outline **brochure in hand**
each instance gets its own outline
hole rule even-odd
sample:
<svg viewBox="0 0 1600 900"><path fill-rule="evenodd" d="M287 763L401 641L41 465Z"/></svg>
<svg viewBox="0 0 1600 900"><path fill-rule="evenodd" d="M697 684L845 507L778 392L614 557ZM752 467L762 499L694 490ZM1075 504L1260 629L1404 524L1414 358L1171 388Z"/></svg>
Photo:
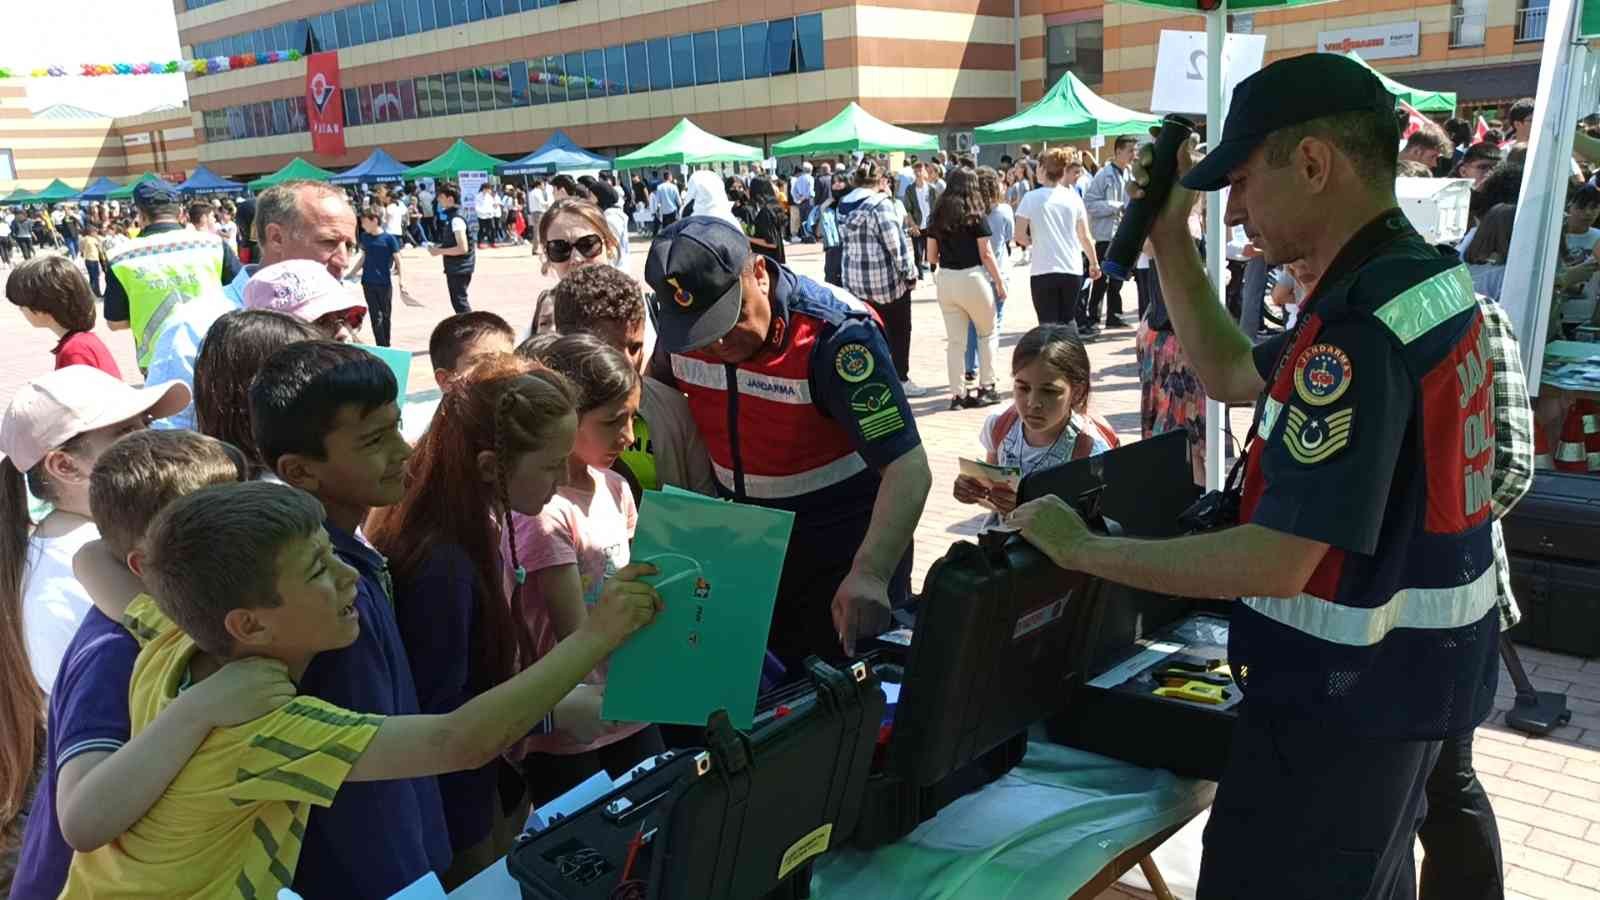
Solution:
<svg viewBox="0 0 1600 900"><path fill-rule="evenodd" d="M793 513L718 500L688 493L646 491L641 502L631 555L632 561L653 563L660 573L650 579L662 596L664 608L654 621L617 650L610 659L602 715L606 720L702 725L713 711L725 709L735 727L748 730L752 725L772 614L793 521Z"/></svg>

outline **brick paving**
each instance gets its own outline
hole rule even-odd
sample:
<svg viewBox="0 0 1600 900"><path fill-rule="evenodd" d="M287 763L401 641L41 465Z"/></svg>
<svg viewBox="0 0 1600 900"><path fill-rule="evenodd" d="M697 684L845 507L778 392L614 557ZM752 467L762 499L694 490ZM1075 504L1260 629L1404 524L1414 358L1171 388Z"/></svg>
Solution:
<svg viewBox="0 0 1600 900"><path fill-rule="evenodd" d="M1502 672L1495 714L1477 733L1474 748L1477 765L1494 804L1504 842L1507 898L1534 900L1600 900L1600 662L1523 647L1523 658L1537 687L1567 693L1573 722L1544 738L1529 738L1504 726L1505 711L1513 705L1509 678ZM974 533L981 518L975 508L956 503L950 492L960 454L976 454L984 410L949 412L941 392L912 402L934 473L934 486L916 535L915 585L950 544ZM471 294L476 308L495 310L520 328L528 322L536 296L553 281L541 275L526 246L482 250ZM413 390L432 387L432 368L426 357L427 338L434 324L450 312L439 263L414 249L401 255L411 293L426 304L421 308L395 306L394 345L417 352L411 379ZM1131 331L1118 331L1089 347L1095 373L1093 403L1126 440L1138 438L1139 384ZM47 332L31 329L10 305L0 316L0 398L8 398L20 382L51 367L54 340ZM915 293L911 377L923 386L937 386L944 378L944 331L930 283ZM1023 269L1015 269L1002 334L1002 371L1009 367L1009 347L1035 322ZM105 330L99 329L125 372L137 377L129 335ZM791 266L820 279L822 254L816 246L790 246ZM635 239L628 268L637 275L642 272L645 244ZM1149 896L1120 886L1102 895L1100 900ZM1124 292L1131 307L1132 285ZM1240 431L1248 424L1235 418Z"/></svg>

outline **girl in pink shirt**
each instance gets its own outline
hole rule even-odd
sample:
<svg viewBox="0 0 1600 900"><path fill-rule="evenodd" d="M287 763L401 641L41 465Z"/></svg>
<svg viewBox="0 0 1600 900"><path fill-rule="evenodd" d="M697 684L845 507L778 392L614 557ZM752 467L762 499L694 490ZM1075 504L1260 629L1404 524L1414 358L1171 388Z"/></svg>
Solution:
<svg viewBox="0 0 1600 900"><path fill-rule="evenodd" d="M517 555L526 577L519 611L536 659L581 625L606 580L627 564L638 512L626 480L609 468L633 441L632 421L640 399L640 375L622 354L591 335L574 334L536 344L537 361L567 376L579 391L579 422L573 451L567 462L567 481L537 516L513 516ZM638 723L610 723L598 719L605 677L604 666L592 673L584 687L596 708L592 727L559 728L552 734L530 736L517 748L535 808L604 769L616 778L644 758L665 749L657 727Z"/></svg>

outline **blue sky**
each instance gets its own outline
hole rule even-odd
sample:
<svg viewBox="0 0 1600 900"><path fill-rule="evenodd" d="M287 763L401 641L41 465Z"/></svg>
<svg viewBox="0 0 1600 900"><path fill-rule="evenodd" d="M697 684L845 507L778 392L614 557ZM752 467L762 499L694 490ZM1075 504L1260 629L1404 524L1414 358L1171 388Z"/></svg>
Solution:
<svg viewBox="0 0 1600 900"><path fill-rule="evenodd" d="M39 66L60 65L71 70L81 63L163 61L180 58L172 0L46 0L42 3L7 0L4 21L5 40L0 47L0 66L26 70ZM181 104L187 96L183 75L74 77L29 79L30 105L37 108L56 103L67 103L111 115L133 114L164 104Z"/></svg>

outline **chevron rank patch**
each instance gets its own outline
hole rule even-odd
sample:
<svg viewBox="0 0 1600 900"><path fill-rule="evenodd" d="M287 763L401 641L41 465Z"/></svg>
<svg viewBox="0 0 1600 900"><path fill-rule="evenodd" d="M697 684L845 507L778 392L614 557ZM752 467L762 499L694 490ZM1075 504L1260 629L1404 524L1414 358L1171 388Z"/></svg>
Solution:
<svg viewBox="0 0 1600 900"><path fill-rule="evenodd" d="M1345 408L1332 413L1308 412L1296 405L1290 405L1287 410L1284 441L1291 457L1302 465L1317 465L1333 457L1348 446L1353 422L1354 407Z"/></svg>
<svg viewBox="0 0 1600 900"><path fill-rule="evenodd" d="M860 386L853 392L850 404L852 413L864 438L869 441L877 440L897 433L904 429L905 421L889 387L881 383L874 382Z"/></svg>

